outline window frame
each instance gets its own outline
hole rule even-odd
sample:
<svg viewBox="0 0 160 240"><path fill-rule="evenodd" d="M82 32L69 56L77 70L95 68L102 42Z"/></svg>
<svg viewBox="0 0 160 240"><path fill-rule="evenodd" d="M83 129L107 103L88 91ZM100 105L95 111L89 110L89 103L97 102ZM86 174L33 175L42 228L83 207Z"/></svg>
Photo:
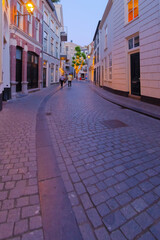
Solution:
<svg viewBox="0 0 160 240"><path fill-rule="evenodd" d="M131 22L139 16L139 4L139 0L127 0L127 22L130 23ZM129 20L129 15L132 11L133 13L132 18L133 19ZM132 5L133 5L131 10L129 12L129 5L132 1ZM135 14L135 10L138 6L138 14L136 17ZM138 5L135 5L135 1L138 1L137 4Z"/></svg>
<svg viewBox="0 0 160 240"><path fill-rule="evenodd" d="M112 54L111 52L108 56L109 65L108 69L109 69L108 75L109 73L109 80L112 81L112 69L113 63Z"/></svg>
<svg viewBox="0 0 160 240"><path fill-rule="evenodd" d="M17 1L16 6L16 16L17 14L15 23L17 27L23 29L23 18L20 17L23 15L23 3L22 5L21 1ZM20 7L20 9L18 9L18 8L18 3Z"/></svg>

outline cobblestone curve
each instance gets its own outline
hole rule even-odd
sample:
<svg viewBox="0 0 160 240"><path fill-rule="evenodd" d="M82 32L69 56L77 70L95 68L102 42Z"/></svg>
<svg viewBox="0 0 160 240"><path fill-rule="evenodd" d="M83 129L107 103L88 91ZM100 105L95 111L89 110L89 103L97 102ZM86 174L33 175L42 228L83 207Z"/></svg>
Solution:
<svg viewBox="0 0 160 240"><path fill-rule="evenodd" d="M134 239L145 240L160 239L160 143L160 122L132 111L125 109L108 102L90 90L87 83L77 82L73 82L72 88L67 88L63 89L54 95L49 101L45 110L52 113L48 118L48 123L53 144L63 180L84 240L105 240ZM122 125L114 125L115 122Z"/></svg>

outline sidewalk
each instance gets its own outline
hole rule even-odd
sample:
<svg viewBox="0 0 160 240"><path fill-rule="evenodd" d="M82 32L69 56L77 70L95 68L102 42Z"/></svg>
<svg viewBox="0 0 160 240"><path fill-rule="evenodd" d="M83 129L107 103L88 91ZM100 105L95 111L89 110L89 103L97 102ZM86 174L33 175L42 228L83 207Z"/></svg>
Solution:
<svg viewBox="0 0 160 240"><path fill-rule="evenodd" d="M103 89L103 88L98 87L92 83L90 81L90 86L93 91L94 91L99 95L108 101L120 106L134 111L148 116L160 120L160 106L153 105L139 100L128 97L129 98L125 97L115 94Z"/></svg>

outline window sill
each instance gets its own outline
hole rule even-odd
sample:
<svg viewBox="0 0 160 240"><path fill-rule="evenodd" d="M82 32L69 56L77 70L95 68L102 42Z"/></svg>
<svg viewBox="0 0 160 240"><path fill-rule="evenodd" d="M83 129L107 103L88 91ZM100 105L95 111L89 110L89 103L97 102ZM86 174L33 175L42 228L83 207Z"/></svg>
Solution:
<svg viewBox="0 0 160 240"><path fill-rule="evenodd" d="M138 19L139 19L139 16L137 17L131 21L124 24L124 28L125 27L132 23Z"/></svg>

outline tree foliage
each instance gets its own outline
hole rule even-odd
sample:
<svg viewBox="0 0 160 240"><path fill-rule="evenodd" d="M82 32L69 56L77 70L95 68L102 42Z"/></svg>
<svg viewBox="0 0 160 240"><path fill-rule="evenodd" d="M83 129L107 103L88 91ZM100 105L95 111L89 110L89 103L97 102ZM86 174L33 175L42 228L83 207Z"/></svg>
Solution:
<svg viewBox="0 0 160 240"><path fill-rule="evenodd" d="M78 74L82 67L83 66L85 65L85 61L86 57L85 53L81 51L81 49L78 45L76 48L75 46L75 51L76 51L75 55L72 59L72 67L74 67L76 74Z"/></svg>
<svg viewBox="0 0 160 240"><path fill-rule="evenodd" d="M60 2L60 0L50 0L54 3Z"/></svg>

